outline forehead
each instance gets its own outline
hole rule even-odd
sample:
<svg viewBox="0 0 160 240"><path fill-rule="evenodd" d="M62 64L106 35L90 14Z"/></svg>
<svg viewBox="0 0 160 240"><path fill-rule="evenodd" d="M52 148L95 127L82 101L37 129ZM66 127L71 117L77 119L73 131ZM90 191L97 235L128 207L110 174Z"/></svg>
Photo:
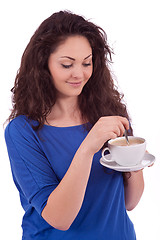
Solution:
<svg viewBox="0 0 160 240"><path fill-rule="evenodd" d="M91 53L92 55L92 49L88 40L88 39L82 36L77 35L75 36L71 36L66 39L63 43L58 46L56 50L53 54L57 56L58 57L65 56L69 56L75 58L79 57L84 59L85 57L90 55Z"/></svg>

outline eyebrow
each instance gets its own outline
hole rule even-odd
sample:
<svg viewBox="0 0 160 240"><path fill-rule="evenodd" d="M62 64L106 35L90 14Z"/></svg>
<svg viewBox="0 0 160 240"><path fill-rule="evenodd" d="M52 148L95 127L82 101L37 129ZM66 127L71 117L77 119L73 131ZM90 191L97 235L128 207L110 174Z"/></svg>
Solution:
<svg viewBox="0 0 160 240"><path fill-rule="evenodd" d="M71 60L75 61L75 59L71 57L67 56L63 56L60 58L67 58ZM88 59L91 55L92 57L92 54L88 55L88 56L84 58L84 60Z"/></svg>

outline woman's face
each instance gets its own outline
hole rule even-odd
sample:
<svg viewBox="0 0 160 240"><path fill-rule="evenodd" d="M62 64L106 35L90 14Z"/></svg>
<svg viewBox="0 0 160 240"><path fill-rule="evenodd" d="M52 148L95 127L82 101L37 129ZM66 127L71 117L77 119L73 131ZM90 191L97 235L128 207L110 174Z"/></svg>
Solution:
<svg viewBox="0 0 160 240"><path fill-rule="evenodd" d="M93 68L92 59L92 50L90 45L88 41L85 37L77 35L78 36L72 36L67 38L66 41L57 48L56 51L51 54L48 61L48 65L53 81L55 87L58 93L58 97L70 97L77 96L81 93L84 86L92 75Z"/></svg>

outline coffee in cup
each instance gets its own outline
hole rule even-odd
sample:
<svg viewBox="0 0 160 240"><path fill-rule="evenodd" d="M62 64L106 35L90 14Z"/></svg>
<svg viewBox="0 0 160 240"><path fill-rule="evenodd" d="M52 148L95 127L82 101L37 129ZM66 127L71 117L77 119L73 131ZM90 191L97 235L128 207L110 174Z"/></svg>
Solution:
<svg viewBox="0 0 160 240"><path fill-rule="evenodd" d="M128 137L129 141L129 145L127 142L125 138L126 137L120 137L108 141L108 148L103 149L102 154L103 159L108 162L115 162L123 166L134 166L140 163L142 160L146 150L146 142L144 138L130 136ZM111 156L111 160L106 159L104 153L105 155L106 150L107 150L110 152Z"/></svg>

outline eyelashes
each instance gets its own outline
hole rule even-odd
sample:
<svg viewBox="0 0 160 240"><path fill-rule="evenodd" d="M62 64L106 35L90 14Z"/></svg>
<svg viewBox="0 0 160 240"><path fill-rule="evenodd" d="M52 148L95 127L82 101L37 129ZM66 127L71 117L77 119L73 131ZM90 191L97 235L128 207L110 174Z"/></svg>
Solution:
<svg viewBox="0 0 160 240"><path fill-rule="evenodd" d="M72 67L72 64L70 65L61 64L63 68L68 69Z"/></svg>
<svg viewBox="0 0 160 240"><path fill-rule="evenodd" d="M85 67L91 66L91 63L87 63L89 64L83 64L84 68Z"/></svg>
<svg viewBox="0 0 160 240"><path fill-rule="evenodd" d="M72 67L74 65L72 64L68 65L64 64L61 64L63 68L68 69ZM88 64L81 64L85 67L91 66L91 63L86 63Z"/></svg>

